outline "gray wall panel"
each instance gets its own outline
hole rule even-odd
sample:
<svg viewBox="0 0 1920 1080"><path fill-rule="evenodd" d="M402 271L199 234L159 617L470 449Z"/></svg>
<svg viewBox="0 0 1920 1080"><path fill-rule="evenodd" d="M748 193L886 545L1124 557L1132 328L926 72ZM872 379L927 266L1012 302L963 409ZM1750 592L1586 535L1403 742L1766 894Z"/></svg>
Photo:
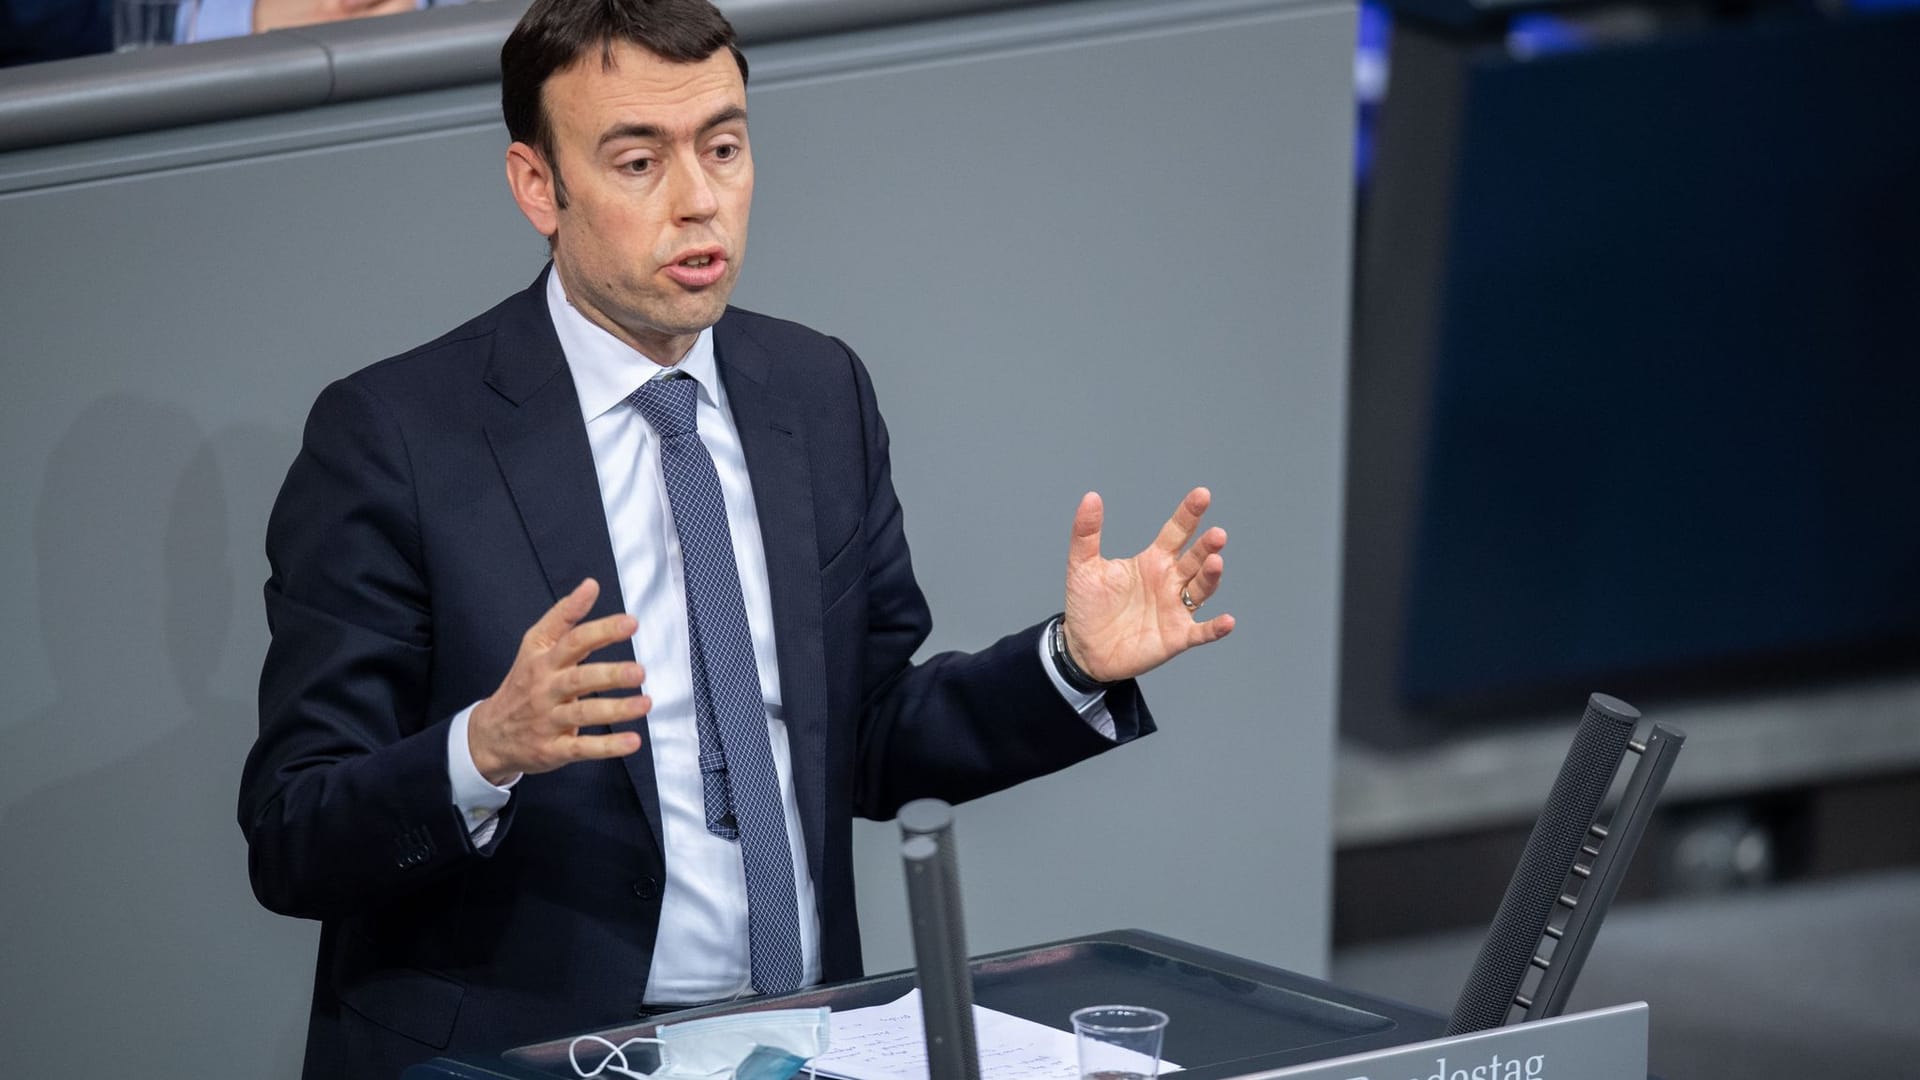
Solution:
<svg viewBox="0 0 1920 1080"><path fill-rule="evenodd" d="M238 771L255 728L254 686L265 641L260 595L266 511L295 448L306 408L325 381L442 330L538 271L544 248L503 216L480 182L435 188L412 179L440 171L497 177L500 135L492 128L309 151L0 197L0 294L5 297L7 395L0 399L0 491L13 512L0 519L0 586L12 600L0 612L0 648L12 703L0 719L0 946L7 963L0 994L9 1075L61 1075L82 1058L136 1061L152 1077L295 1075L316 939L311 925L271 916L252 901L234 808Z"/></svg>
<svg viewBox="0 0 1920 1080"><path fill-rule="evenodd" d="M1319 970L1327 929L1327 825L1344 395L1348 15L1333 11L1235 16L1177 32L1072 38L954 64L930 61L790 81L753 101L759 194L742 304L803 317L847 339L871 366L894 436L896 479L938 628L928 650L975 647L1058 608L1065 538L1079 493L1096 488L1108 501L1108 555L1144 546L1187 486L1209 483L1231 539L1222 605L1243 619L1235 637L1149 676L1145 686L1165 731L1140 745L962 810L959 828L971 946L980 951L1115 926L1140 926L1308 970ZM861 835L862 912L874 968L911 963L893 827L868 826ZM832 55L813 50L806 69L833 71ZM785 52L767 48L755 62L777 71Z"/></svg>
<svg viewBox="0 0 1920 1080"><path fill-rule="evenodd" d="M981 950L1118 925L1139 925L1315 972L1325 943L1347 244L1349 9L1237 3L1179 5L1185 26L1164 25L1155 5L1083 3L757 49L752 100L760 196L741 301L845 336L871 364L888 414L916 561L940 622L930 648L974 646L1056 609L1068 519L1081 489L1108 495L1110 553L1140 546L1189 483L1211 483L1232 538L1227 599L1243 626L1230 641L1147 678L1164 733L1109 757L964 809L960 828L972 941ZM490 87L478 86L0 157L0 177L37 176L0 197L0 307L9 391L0 405L0 590L0 663L13 698L0 717L0 994L9 1072L39 1076L101 1052L142 1063L150 1076L289 1075L297 1059L311 972L313 929L254 906L232 808L265 633L259 603L264 519L313 396L325 381L438 333L531 279L545 251L506 196ZM890 826L862 832L863 909L872 968L909 960Z"/></svg>

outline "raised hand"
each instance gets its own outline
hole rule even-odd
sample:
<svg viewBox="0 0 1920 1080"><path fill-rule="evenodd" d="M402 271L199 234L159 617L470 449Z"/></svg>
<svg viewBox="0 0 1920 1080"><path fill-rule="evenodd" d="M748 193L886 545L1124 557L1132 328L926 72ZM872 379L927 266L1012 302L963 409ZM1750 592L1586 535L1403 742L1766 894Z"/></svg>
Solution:
<svg viewBox="0 0 1920 1080"><path fill-rule="evenodd" d="M644 695L610 698L586 698L597 692L641 686L645 673L637 662L581 663L592 652L633 635L638 623L628 614L611 615L583 624L579 622L592 608L600 587L590 577L545 613L524 635L514 664L495 693L475 707L468 721L469 748L478 771L492 784L505 784L521 774L546 772L576 761L627 756L638 749L641 741L638 732L580 735L579 728L638 719L649 711L652 702Z"/></svg>
<svg viewBox="0 0 1920 1080"><path fill-rule="evenodd" d="M1132 558L1109 560L1100 556L1103 504L1098 493L1084 495L1076 512L1068 554L1064 627L1068 651L1077 665L1097 680L1111 682L1141 675L1190 648L1223 638L1235 627L1234 617L1225 613L1201 621L1195 613L1219 588L1224 570L1225 529L1213 527L1193 540L1212 497L1204 486L1189 492L1151 544Z"/></svg>

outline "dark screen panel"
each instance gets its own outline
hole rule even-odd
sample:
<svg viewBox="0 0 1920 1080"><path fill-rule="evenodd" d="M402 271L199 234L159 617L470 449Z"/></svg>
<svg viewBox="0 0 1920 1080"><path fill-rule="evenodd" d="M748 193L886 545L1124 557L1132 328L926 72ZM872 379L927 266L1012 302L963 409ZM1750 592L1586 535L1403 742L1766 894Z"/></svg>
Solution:
<svg viewBox="0 0 1920 1080"><path fill-rule="evenodd" d="M1792 20L1520 62L1491 54L1470 76L1406 600L1399 686L1415 709L1518 707L1600 683L1631 693L1642 687L1903 661L1920 641L1920 161L1920 129L1909 117L1920 91L1920 18L1907 13L1841 23Z"/></svg>

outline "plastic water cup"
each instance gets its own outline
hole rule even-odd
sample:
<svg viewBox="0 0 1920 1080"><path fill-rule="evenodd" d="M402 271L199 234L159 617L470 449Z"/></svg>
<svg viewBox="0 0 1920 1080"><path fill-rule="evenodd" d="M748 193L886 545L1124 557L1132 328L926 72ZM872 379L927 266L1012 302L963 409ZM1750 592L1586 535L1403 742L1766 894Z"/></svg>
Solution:
<svg viewBox="0 0 1920 1080"><path fill-rule="evenodd" d="M1159 1069L1161 1048L1168 1017L1164 1012L1146 1007L1119 1005L1103 1005L1079 1009L1071 1014L1077 1044L1080 1076L1085 1080L1153 1080Z"/></svg>

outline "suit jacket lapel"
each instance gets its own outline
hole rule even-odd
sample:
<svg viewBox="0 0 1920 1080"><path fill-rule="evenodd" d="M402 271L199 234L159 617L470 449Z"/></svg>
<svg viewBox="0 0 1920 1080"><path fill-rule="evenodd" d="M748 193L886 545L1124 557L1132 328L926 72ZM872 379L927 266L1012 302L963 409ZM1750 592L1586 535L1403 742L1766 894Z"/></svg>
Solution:
<svg viewBox="0 0 1920 1080"><path fill-rule="evenodd" d="M819 567L809 463L798 408L771 388L774 358L739 328L739 319L728 316L715 325L715 348L720 374L743 449L760 524L768 571L780 680L796 793L813 881L823 882L827 713Z"/></svg>
<svg viewBox="0 0 1920 1080"><path fill-rule="evenodd" d="M602 589L588 620L623 612L623 600L592 454L575 387L545 304L545 273L528 290L503 307L485 382L513 406L486 424L487 437L555 600L573 590L584 578L593 577ZM644 718L610 729L640 731L644 748L622 759L654 839L656 852L663 851L658 795ZM594 661L633 660L632 643L623 641L593 656Z"/></svg>

